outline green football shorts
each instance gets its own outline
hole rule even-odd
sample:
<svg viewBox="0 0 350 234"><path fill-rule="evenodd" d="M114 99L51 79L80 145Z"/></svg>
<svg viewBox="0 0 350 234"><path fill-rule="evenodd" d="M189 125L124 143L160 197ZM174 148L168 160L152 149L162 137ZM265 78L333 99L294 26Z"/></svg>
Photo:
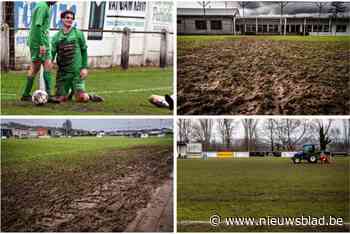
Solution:
<svg viewBox="0 0 350 234"><path fill-rule="evenodd" d="M72 90L72 92L84 91L85 93L85 80L81 79L80 74L74 73L67 73L61 74L63 73L58 71L57 73L56 80L56 96L68 96Z"/></svg>
<svg viewBox="0 0 350 234"><path fill-rule="evenodd" d="M47 60L51 60L52 59L51 55L51 51L50 48L46 48L46 54L44 55L42 55L39 53L40 49L38 48L30 48L31 60L32 62L41 61L39 62L43 63Z"/></svg>

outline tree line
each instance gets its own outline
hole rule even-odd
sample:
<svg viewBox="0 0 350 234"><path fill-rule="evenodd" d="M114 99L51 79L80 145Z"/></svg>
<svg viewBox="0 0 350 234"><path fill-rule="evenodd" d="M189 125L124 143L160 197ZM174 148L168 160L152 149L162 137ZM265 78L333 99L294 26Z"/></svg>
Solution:
<svg viewBox="0 0 350 234"><path fill-rule="evenodd" d="M217 148L230 150L231 149L247 151L291 151L300 150L303 144L311 143L317 145L322 151L350 152L350 119L256 119L249 118L245 119L179 119L177 123L178 127L178 141L186 143L193 142L199 142L203 144L203 150Z"/></svg>

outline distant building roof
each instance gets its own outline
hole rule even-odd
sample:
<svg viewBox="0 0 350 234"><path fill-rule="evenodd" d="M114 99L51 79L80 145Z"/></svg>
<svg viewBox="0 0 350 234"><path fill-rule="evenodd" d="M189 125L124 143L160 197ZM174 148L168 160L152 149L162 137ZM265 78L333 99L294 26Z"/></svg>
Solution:
<svg viewBox="0 0 350 234"><path fill-rule="evenodd" d="M239 12L239 8L206 8L205 11L205 15L208 16L231 16L236 15L236 17L242 17ZM204 14L203 8L177 8L177 15L180 16L203 16ZM282 18L319 18L319 14L305 14L289 15L285 14ZM251 19L260 18L274 18L279 19L281 15L250 15L248 16L243 17L246 18L253 18ZM332 15L329 13L323 13L320 18L327 18L327 19ZM343 14L339 14L337 18L349 18L349 16Z"/></svg>
<svg viewBox="0 0 350 234"><path fill-rule="evenodd" d="M239 12L238 8L206 8L205 10L205 14L208 16L228 16L239 15ZM177 15L186 16L203 16L204 13L203 8L177 8Z"/></svg>

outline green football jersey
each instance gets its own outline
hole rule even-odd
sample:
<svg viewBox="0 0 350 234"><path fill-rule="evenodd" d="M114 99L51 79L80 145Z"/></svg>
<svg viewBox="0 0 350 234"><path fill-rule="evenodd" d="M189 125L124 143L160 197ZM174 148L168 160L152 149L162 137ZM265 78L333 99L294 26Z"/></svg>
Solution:
<svg viewBox="0 0 350 234"><path fill-rule="evenodd" d="M52 41L52 59L54 60L57 54L57 63L59 71L65 73L63 72L74 73L79 73L82 68L87 68L87 47L84 35L84 33L74 27L67 33L64 33L63 28L53 36Z"/></svg>
<svg viewBox="0 0 350 234"><path fill-rule="evenodd" d="M46 2L41 2L37 3L32 16L31 21L31 25L28 39L28 43L29 47L34 48L38 48L41 46L45 46L48 50L50 45L49 40L50 18L50 8Z"/></svg>

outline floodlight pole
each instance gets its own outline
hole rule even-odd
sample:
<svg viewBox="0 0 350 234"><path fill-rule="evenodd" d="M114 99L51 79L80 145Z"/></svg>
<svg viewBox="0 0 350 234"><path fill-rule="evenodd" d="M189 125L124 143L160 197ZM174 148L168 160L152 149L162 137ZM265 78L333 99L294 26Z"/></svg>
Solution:
<svg viewBox="0 0 350 234"><path fill-rule="evenodd" d="M327 5L327 2L317 2L315 3L319 10L318 24L318 28L317 33L319 36L319 31L321 23L321 16L323 7Z"/></svg>
<svg viewBox="0 0 350 234"><path fill-rule="evenodd" d="M206 27L206 31L208 31L206 16L206 8L210 3L210 1L204 1L200 2L199 0L198 4L202 6L203 10L203 14Z"/></svg>
<svg viewBox="0 0 350 234"><path fill-rule="evenodd" d="M282 23L283 11L286 6L288 3L289 2L282 2L282 1L278 3L280 6L280 25L279 27L280 35L282 35ZM286 27L286 25L283 26Z"/></svg>

